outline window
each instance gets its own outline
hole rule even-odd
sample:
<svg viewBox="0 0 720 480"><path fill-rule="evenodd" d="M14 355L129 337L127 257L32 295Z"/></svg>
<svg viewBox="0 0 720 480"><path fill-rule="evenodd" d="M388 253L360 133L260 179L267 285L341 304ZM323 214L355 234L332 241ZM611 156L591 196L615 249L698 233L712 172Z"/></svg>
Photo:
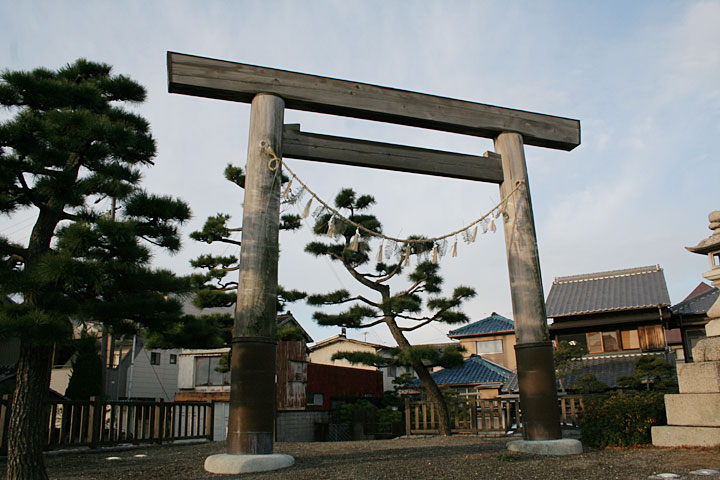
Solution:
<svg viewBox="0 0 720 480"><path fill-rule="evenodd" d="M618 335L616 331L612 331L608 332L602 332L603 347L604 352L615 352L620 350L619 345L618 339Z"/></svg>
<svg viewBox="0 0 720 480"><path fill-rule="evenodd" d="M221 356L215 356L196 357L195 384L197 386L218 386L229 385L230 381L230 372L217 372Z"/></svg>
<svg viewBox="0 0 720 480"><path fill-rule="evenodd" d="M624 330L621 333L622 350L626 350L639 349L640 347L638 332L637 330Z"/></svg>
<svg viewBox="0 0 720 480"><path fill-rule="evenodd" d="M308 394L307 397L307 405L312 406L322 406L323 404L323 395L321 394Z"/></svg>
<svg viewBox="0 0 720 480"><path fill-rule="evenodd" d="M396 377L397 375L397 370L396 366L389 366L387 376L390 377Z"/></svg>
<svg viewBox="0 0 720 480"><path fill-rule="evenodd" d="M177 364L177 355L175 354L170 354L169 359L169 363L172 364Z"/></svg>
<svg viewBox="0 0 720 480"><path fill-rule="evenodd" d="M488 354L503 353L503 349L502 340L488 340L486 341L480 341L476 342L476 346L477 354Z"/></svg>
<svg viewBox="0 0 720 480"><path fill-rule="evenodd" d="M150 361L151 365L160 365L161 363L161 353L159 352L151 352L151 354Z"/></svg>
<svg viewBox="0 0 720 480"><path fill-rule="evenodd" d="M603 353L602 338L602 334L599 332L592 332L586 334L588 351L590 353Z"/></svg>
<svg viewBox="0 0 720 480"><path fill-rule="evenodd" d="M615 331L593 332L587 333L586 337L588 352L592 353L617 352L623 350L631 350L640 348L640 340L637 330L624 330L622 331Z"/></svg>

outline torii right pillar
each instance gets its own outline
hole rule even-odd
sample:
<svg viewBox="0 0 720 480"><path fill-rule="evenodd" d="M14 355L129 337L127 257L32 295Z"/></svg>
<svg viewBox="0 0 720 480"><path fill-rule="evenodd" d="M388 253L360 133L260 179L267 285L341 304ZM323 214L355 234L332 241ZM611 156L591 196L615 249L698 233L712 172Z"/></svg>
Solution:
<svg viewBox="0 0 720 480"><path fill-rule="evenodd" d="M579 440L562 439L552 344L549 337L539 258L522 136L513 132L504 132L495 138L495 151L501 155L504 179L499 189L503 198L521 182L517 192L509 197L504 210L504 229L515 331L517 343L515 347L522 416L523 440L508 443L508 450L533 453L562 455L583 453Z"/></svg>

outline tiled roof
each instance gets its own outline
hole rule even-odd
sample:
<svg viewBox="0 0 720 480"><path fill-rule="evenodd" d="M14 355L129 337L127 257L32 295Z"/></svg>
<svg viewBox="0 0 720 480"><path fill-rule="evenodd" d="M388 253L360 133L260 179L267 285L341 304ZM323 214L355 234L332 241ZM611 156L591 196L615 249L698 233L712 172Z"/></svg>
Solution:
<svg viewBox="0 0 720 480"><path fill-rule="evenodd" d="M699 294L707 291L712 289L713 287L703 282L700 282L697 287L684 298L683 301L688 300L693 297Z"/></svg>
<svg viewBox="0 0 720 480"><path fill-rule="evenodd" d="M497 332L514 331L514 321L493 312L490 316L457 329L451 331L447 334L451 338L462 336L495 333Z"/></svg>
<svg viewBox="0 0 720 480"><path fill-rule="evenodd" d="M290 311L288 311L284 314L277 314L277 324L278 328L286 327L287 326L291 326L299 328L304 339L306 343L311 343L314 341L311 337L294 317Z"/></svg>
<svg viewBox="0 0 720 480"><path fill-rule="evenodd" d="M370 347L376 350L380 350L386 348L391 348L384 345L376 344L348 338L343 335L337 335L317 342L308 348L313 351L318 349L338 342Z"/></svg>
<svg viewBox="0 0 720 480"><path fill-rule="evenodd" d="M546 303L548 317L558 317L583 314L637 309L671 305L663 271L659 266L650 266L555 278Z"/></svg>
<svg viewBox="0 0 720 480"><path fill-rule="evenodd" d="M714 287L685 300L671 307L671 311L673 315L704 315L715 302L720 294L720 290Z"/></svg>
<svg viewBox="0 0 720 480"><path fill-rule="evenodd" d="M444 369L433 373L432 377L438 385L474 385L492 383L502 383L506 381L511 374L511 370L505 368L476 355L472 355L464 361L463 365L452 369ZM420 385L420 381L416 380L410 385Z"/></svg>
<svg viewBox="0 0 720 480"><path fill-rule="evenodd" d="M580 375L585 374L593 374L601 382L611 387L617 387L616 379L621 376L633 375L639 358L646 355L655 355L662 356L670 363L675 363L674 355L668 355L664 352L652 353L646 353L615 354L609 355L585 356L579 360L580 364L577 370L564 379L564 384L566 388L570 388L577 380ZM513 371L512 375L502 387L502 391L513 392L518 391L518 383L517 372Z"/></svg>

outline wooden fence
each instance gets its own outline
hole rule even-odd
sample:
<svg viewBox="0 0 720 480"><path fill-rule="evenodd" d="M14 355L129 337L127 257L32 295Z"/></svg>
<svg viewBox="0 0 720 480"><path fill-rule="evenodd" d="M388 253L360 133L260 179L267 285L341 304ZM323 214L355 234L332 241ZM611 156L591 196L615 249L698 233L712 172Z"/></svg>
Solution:
<svg viewBox="0 0 720 480"><path fill-rule="evenodd" d="M507 399L501 398L485 399L472 395L448 402L448 407L450 411L451 427L453 433L475 434L486 433L500 434L512 431L519 431L522 427L522 414L518 399ZM405 404L405 429L407 435L437 434L439 430L439 423L434 404L429 401L412 401L406 397ZM559 399L561 415L561 425L566 428L576 428L578 424L578 417L583 408L583 398L579 396L564 396Z"/></svg>
<svg viewBox="0 0 720 480"><path fill-rule="evenodd" d="M166 402L161 399L153 401L104 401L94 398L89 401L56 401L46 403L47 427L47 439L45 447L48 450L78 446L96 447L126 443L160 443L169 441L206 438L212 440L213 423L213 404L209 402ZM0 399L0 452L7 452L7 441L11 402L7 395Z"/></svg>

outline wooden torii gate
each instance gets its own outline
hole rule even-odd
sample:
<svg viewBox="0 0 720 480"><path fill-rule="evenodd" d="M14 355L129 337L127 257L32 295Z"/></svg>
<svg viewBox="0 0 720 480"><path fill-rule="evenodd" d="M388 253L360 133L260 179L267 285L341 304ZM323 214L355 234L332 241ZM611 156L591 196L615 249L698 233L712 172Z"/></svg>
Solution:
<svg viewBox="0 0 720 480"><path fill-rule="evenodd" d="M230 455L271 454L273 450L275 395L275 331L280 193L279 169L268 168L274 154L286 157L468 179L499 184L502 198L520 182L524 185L510 198L505 209L504 231L517 343L516 353L525 440L553 440L561 438L555 376L545 310L544 297L524 149L524 144L569 151L580 144L580 124L577 120L359 83L177 53L167 52L169 92L251 104L239 285L232 345L230 413L227 450ZM494 139L495 153L476 156L301 132L298 126L283 126L285 108L372 120Z"/></svg>

